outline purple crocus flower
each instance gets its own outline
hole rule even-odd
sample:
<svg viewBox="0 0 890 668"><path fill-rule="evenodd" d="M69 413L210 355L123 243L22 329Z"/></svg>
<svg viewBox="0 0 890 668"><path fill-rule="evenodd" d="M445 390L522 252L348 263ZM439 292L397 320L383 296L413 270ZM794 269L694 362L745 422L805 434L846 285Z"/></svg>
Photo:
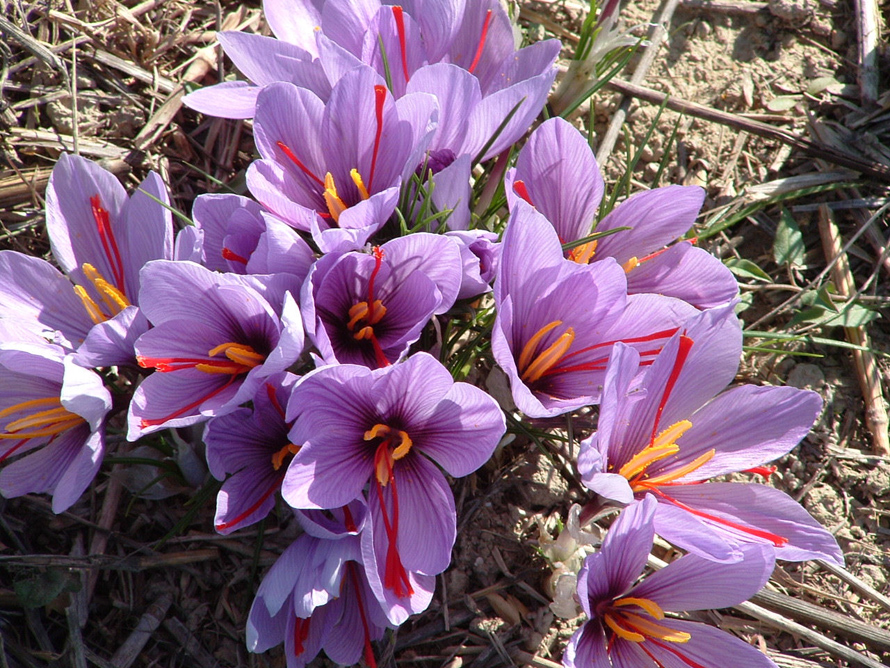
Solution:
<svg viewBox="0 0 890 668"><path fill-rule="evenodd" d="M734 377L741 351L741 333L731 305L699 314L672 338L640 378L638 353L619 345L612 354L606 376L597 432L582 443L578 464L585 485L605 498L622 504L651 495L658 501L654 522L659 535L686 550L714 560L740 559L742 545L753 542L774 546L777 558L793 561L820 559L843 564L842 554L833 536L786 494L766 485L751 483L705 482L711 478L734 472L771 473L761 465L787 453L805 436L821 409L822 401L816 393L789 387L758 387L746 384L718 394Z"/></svg>
<svg viewBox="0 0 890 668"><path fill-rule="evenodd" d="M217 497L215 526L218 533L227 534L263 519L275 505L275 493L279 490L289 461L298 449L288 438L289 425L285 419L285 410L296 376L287 372L267 378L253 399L253 408L239 408L228 414L213 418L207 423L203 439L206 444L206 456L210 471L218 480L225 481Z"/></svg>
<svg viewBox="0 0 890 668"><path fill-rule="evenodd" d="M297 229L309 232L324 253L360 248L387 220L395 209L402 180L408 177L420 162L435 126L436 102L432 96L418 93L394 100L381 78L371 68L359 67L340 78L326 104L310 91L284 83L267 86L258 97L255 130L256 147L263 158L250 165L247 178L251 192L264 207Z"/></svg>
<svg viewBox="0 0 890 668"><path fill-rule="evenodd" d="M97 374L75 364L72 357L55 345L22 344L0 344L0 467L0 494L9 498L31 493L48 493L53 495L52 508L55 513L63 512L75 503L96 475L104 455L104 432L105 418L112 405L110 394Z"/></svg>
<svg viewBox="0 0 890 668"><path fill-rule="evenodd" d="M544 217L524 202L519 202L512 211L501 248L501 258L494 289L497 316L492 334L492 351L496 361L509 377L513 398L518 408L531 417L552 417L598 401L610 351L618 340L639 347L642 355L649 361L684 321L696 312L694 308L679 300L653 295L626 296L625 273L612 259L585 266L565 259L554 229Z"/></svg>
<svg viewBox="0 0 890 668"><path fill-rule="evenodd" d="M409 572L431 577L447 568L456 532L456 515L451 491L438 465L454 478L468 475L487 461L505 430L504 416L491 396L473 386L454 382L447 370L432 356L420 352L401 363L378 370L352 365L325 366L304 376L292 392L287 418L297 418L290 439L302 447L291 461L281 490L285 500L295 508L336 508L361 496L367 486L373 532L385 552L381 586L374 594L387 606L389 618L398 624L406 612L416 612L416 594ZM392 607L392 599L399 601L401 608Z"/></svg>
<svg viewBox="0 0 890 668"><path fill-rule="evenodd" d="M731 564L720 564L692 555L682 557L665 568L638 581L645 568L654 537L655 500L649 497L624 510L610 529L599 552L589 555L578 575L578 599L589 620L573 635L561 660L566 668L662 668L669 666L696 668L722 668L730 657L733 665L755 668L777 668L770 659L755 648L729 634L704 624L666 617L664 613L727 607L743 602L759 591L769 578L774 566L773 554L763 546L751 545L745 547L743 561Z"/></svg>
<svg viewBox="0 0 890 668"><path fill-rule="evenodd" d="M626 227L630 228L576 247L568 254L571 259L583 263L613 257L627 272L628 294L655 293L682 299L699 308L708 308L724 304L738 295L737 283L730 271L715 257L687 241L673 243L691 228L701 208L705 193L701 188L689 186L669 186L635 194L623 202L596 224L595 231L599 233ZM505 177L505 190L512 210L519 199L530 203L554 225L562 244L572 242L590 235L604 190L603 180L593 154L586 140L574 126L560 118L552 118L537 128L518 156L515 169L508 170Z"/></svg>
<svg viewBox="0 0 890 668"><path fill-rule="evenodd" d="M152 171L130 198L115 176L94 163L78 156L63 154L54 168L47 188L46 205L47 228L54 258L68 278L42 259L10 251L0 252L0 316L29 320L51 340L69 351L77 351L76 361L84 366L107 366L134 363L133 342L149 325L135 305L139 289L139 270L150 260L171 258L173 250L172 224L166 188L158 175Z"/></svg>
<svg viewBox="0 0 890 668"><path fill-rule="evenodd" d="M247 646L251 652L262 652L284 642L287 668L302 668L323 650L331 660L341 665L355 665L362 657L369 666L376 666L371 642L379 640L390 625L369 587L360 558L359 535L363 530L367 510L362 502L355 501L324 515L319 511L296 511L297 519L306 532L287 548L265 577L254 600L247 622Z"/></svg>
<svg viewBox="0 0 890 668"><path fill-rule="evenodd" d="M299 310L291 294L299 286L292 275L243 276L232 274L218 274L191 262L155 261L143 269L140 306L154 327L139 338L135 346L140 366L157 370L138 385L130 405L128 439L133 440L144 434L164 428L191 425L230 411L254 397L265 378L285 370L298 359L303 347L303 332Z"/></svg>
<svg viewBox="0 0 890 668"><path fill-rule="evenodd" d="M354 252L326 255L315 264L302 288L301 304L308 336L317 347L324 362L363 364L371 368L383 367L402 358L432 316L447 311L457 298L462 280L461 258L458 242L440 235L418 233L396 239L374 248L371 254Z"/></svg>
<svg viewBox="0 0 890 668"><path fill-rule="evenodd" d="M243 274L291 273L302 283L315 259L313 252L305 241L289 226L265 210L253 200L233 194L204 194L195 199L192 214L196 227L201 230L201 247L204 265L213 270Z"/></svg>

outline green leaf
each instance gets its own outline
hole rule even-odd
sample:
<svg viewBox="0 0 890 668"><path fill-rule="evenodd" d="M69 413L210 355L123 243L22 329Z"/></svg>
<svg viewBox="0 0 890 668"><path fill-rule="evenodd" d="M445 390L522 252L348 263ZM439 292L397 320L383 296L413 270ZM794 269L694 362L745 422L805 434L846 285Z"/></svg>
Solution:
<svg viewBox="0 0 890 668"><path fill-rule="evenodd" d="M81 585L79 577L74 573L57 569L50 569L14 583L14 590L23 607L28 608L36 608L44 606L50 603L63 593L79 591Z"/></svg>
<svg viewBox="0 0 890 668"><path fill-rule="evenodd" d="M762 269L752 261L744 259L729 258L723 262L735 276L768 282L772 281L771 277Z"/></svg>
<svg viewBox="0 0 890 668"><path fill-rule="evenodd" d="M781 217L777 228L773 251L774 258L777 264L805 268L805 247L802 234L799 227L791 214L783 207L781 211Z"/></svg>

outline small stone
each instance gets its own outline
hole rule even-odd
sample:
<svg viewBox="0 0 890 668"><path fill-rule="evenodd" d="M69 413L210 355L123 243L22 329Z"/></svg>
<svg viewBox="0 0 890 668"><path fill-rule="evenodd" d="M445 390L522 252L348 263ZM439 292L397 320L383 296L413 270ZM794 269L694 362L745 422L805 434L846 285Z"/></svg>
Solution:
<svg viewBox="0 0 890 668"><path fill-rule="evenodd" d="M811 0L769 0L769 10L772 15L794 25L799 25L808 22L814 16L814 8Z"/></svg>
<svg viewBox="0 0 890 668"><path fill-rule="evenodd" d="M709 23L702 21L697 24L695 32L696 36L701 38L705 38L711 33L712 29L711 25Z"/></svg>
<svg viewBox="0 0 890 668"><path fill-rule="evenodd" d="M821 390L825 383L825 377L823 372L817 365L801 363L797 365L789 374L787 380L788 385L796 388L817 391Z"/></svg>

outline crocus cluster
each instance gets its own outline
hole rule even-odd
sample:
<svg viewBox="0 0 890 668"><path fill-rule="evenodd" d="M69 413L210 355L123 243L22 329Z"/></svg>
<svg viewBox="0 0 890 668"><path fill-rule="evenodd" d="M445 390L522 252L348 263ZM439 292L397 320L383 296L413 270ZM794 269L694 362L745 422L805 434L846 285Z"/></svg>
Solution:
<svg viewBox="0 0 890 668"><path fill-rule="evenodd" d="M51 493L56 513L73 506L101 467L109 425L147 443L163 430L201 426L209 471L220 483L214 525L224 535L263 520L282 501L301 534L266 575L248 617L247 647L258 653L283 643L288 668L304 666L322 652L339 665L375 664L375 642L432 602L437 575L449 567L458 523L451 482L483 468L506 434L505 409L514 421L551 419L599 404L597 429L581 442L577 468L591 495L582 524L607 507L625 508L578 576L578 600L589 619L569 643L565 666L719 666L727 651L746 657L744 665L773 665L758 650L708 627L665 616L670 613L739 603L764 585L775 559L842 561L835 539L787 495L763 483L711 481L729 473L769 476L768 462L786 454L804 437L822 408L818 394L786 387L731 386L742 353L734 277L719 260L687 239L705 196L698 187L673 186L637 193L603 215L604 182L585 137L561 117L544 121L519 143L541 113L555 76L558 41L546 41L515 49L512 22L498 1L413 0L398 6L371 0L267 0L264 10L276 37L224 32L219 41L248 81L222 82L186 96L186 103L205 114L252 119L258 157L246 171L248 195L202 194L194 201L191 224L174 233L169 194L154 172L129 197L115 177L84 158L63 154L52 173L46 197L47 230L56 264L8 250L0 253L0 494ZM689 554L640 582L655 532ZM503 177L504 207L486 218L473 211L475 201ZM481 380L497 365L512 396L491 397Z"/></svg>

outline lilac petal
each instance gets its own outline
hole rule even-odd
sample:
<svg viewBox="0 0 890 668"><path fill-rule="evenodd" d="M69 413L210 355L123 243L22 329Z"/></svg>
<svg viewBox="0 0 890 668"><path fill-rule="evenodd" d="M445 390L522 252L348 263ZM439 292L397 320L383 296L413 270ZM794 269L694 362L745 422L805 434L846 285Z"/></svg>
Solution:
<svg viewBox="0 0 890 668"><path fill-rule="evenodd" d="M640 258L658 250L687 232L692 226L701 208L705 195L704 191L696 186L668 186L634 194L618 206L597 224L596 231L601 232L627 226L632 228L598 240L597 255L601 257L613 257L622 265L632 257Z"/></svg>
<svg viewBox="0 0 890 668"><path fill-rule="evenodd" d="M98 472L105 453L104 433L100 431L95 431L77 447L75 456L65 468L63 474L54 487L52 507L54 513L58 514L68 509L81 497L95 477ZM59 466L61 458L55 456L51 466Z"/></svg>
<svg viewBox="0 0 890 668"><path fill-rule="evenodd" d="M291 227L269 215L263 215L267 229L261 236L246 266L247 272L260 274L289 273L294 275L301 284L315 260L314 254L309 246Z"/></svg>
<svg viewBox="0 0 890 668"><path fill-rule="evenodd" d="M694 247L686 241L670 247L649 260L643 262L628 273L628 290L629 294L642 293L656 293L684 300L701 309L717 307L726 304L738 295L738 283L727 267L718 259L703 249Z"/></svg>
<svg viewBox="0 0 890 668"><path fill-rule="evenodd" d="M404 597L397 597L392 590L383 585L384 580L386 548L385 533L382 526L376 527L374 519L382 520L378 514L376 519L374 512L369 512L367 525L362 534L362 560L365 565L368 582L376 600L382 608L389 622L397 626L407 620L409 616L423 611L429 606L435 587L435 576L416 573L407 571L409 583L413 593Z"/></svg>
<svg viewBox="0 0 890 668"><path fill-rule="evenodd" d="M626 505L632 502L634 498L634 494L627 479L620 475L613 473L599 472L585 477L583 482L589 489L604 498L620 504Z"/></svg>
<svg viewBox="0 0 890 668"><path fill-rule="evenodd" d="M411 272L419 271L432 280L441 295L442 301L433 313L443 314L455 303L461 284L461 263L459 246L455 240L439 235L423 233L417 233L389 241L382 247L385 261L393 268L393 279L398 282L404 281Z"/></svg>
<svg viewBox="0 0 890 668"><path fill-rule="evenodd" d="M732 657L733 665L755 668L776 668L776 664L756 648L729 634L704 624L675 619L660 620L659 624L687 633L692 637L685 643L665 643L661 646L646 642L647 647L657 661L667 668L678 668L690 665L715 666L726 665L727 657ZM622 640L618 640L615 648L621 654L621 648L635 644ZM634 668L645 664L631 663Z"/></svg>
<svg viewBox="0 0 890 668"><path fill-rule="evenodd" d="M262 599L255 596L245 625L246 643L249 652L262 653L280 644L284 639L288 621L292 615L286 607L279 610L278 614L271 616Z"/></svg>
<svg viewBox="0 0 890 668"><path fill-rule="evenodd" d="M344 75L353 69L367 67L361 59L329 38L323 31L316 31L315 35L316 45L320 62L329 81L334 86Z"/></svg>
<svg viewBox="0 0 890 668"><path fill-rule="evenodd" d="M494 288L496 302L500 301L509 294L520 291L534 270L559 267L564 261L561 245L551 224L531 206L521 201L511 212L507 228L504 234L500 265ZM533 263L530 267L530 261L533 257Z"/></svg>
<svg viewBox="0 0 890 668"><path fill-rule="evenodd" d="M802 561L812 559L819 559L842 565L843 556L835 538L810 515L802 506L785 493L765 485L733 483L708 483L699 485L679 486L670 488L670 495L676 500L701 512L748 527L774 534L787 540L787 544L776 548L776 558L788 561ZM730 541L763 543L768 542L749 533L727 527L723 524L706 520L706 524L714 531L719 532ZM662 531L660 526L658 532L667 540L675 542L668 531Z"/></svg>
<svg viewBox="0 0 890 668"><path fill-rule="evenodd" d="M739 561L743 558L743 553L736 543L728 541L725 536L703 520L672 504L665 502L658 504L655 519L656 531L667 540L691 553L713 561L727 563Z"/></svg>
<svg viewBox="0 0 890 668"><path fill-rule="evenodd" d="M203 264L205 260L203 249L203 241L204 235L203 231L192 225L182 228L175 236L173 259L177 261L191 261L199 264Z"/></svg>
<svg viewBox="0 0 890 668"><path fill-rule="evenodd" d="M327 211L320 201L310 206L299 204L297 200L306 198L306 193L283 167L270 160L256 160L249 165L246 176L247 185L252 196L266 209L295 229L306 232L310 231L319 211Z"/></svg>
<svg viewBox="0 0 890 668"><path fill-rule="evenodd" d="M111 410L112 400L110 392L105 387L101 377L92 371L78 366L70 355L63 360L64 373L60 397L60 402L65 409L82 417L90 424L91 430L98 430L106 415Z"/></svg>
<svg viewBox="0 0 890 668"><path fill-rule="evenodd" d="M79 275L79 267L85 262L92 264L108 281L115 282L115 275L110 262L109 254L102 242L97 221L92 212L91 197L98 196L101 207L108 212L112 235L117 235L123 222L121 215L127 204L127 194L115 176L102 168L98 164L78 156L63 154L53 169L46 191L46 222L54 257L65 273Z"/></svg>
<svg viewBox="0 0 890 668"><path fill-rule="evenodd" d="M357 536L363 531L368 511L367 505L364 497L360 496L342 508L325 511L308 509L309 510L294 510L295 517L303 530L308 534L317 538L328 540L338 540L351 536Z"/></svg>
<svg viewBox="0 0 890 668"><path fill-rule="evenodd" d="M744 385L723 393L691 416L692 427L683 436L679 443L683 460L691 460L712 449L716 450L714 457L692 473L682 478L684 482L706 479L759 466L787 454L807 434L822 408L822 399L817 393L789 387L760 387Z"/></svg>
<svg viewBox="0 0 890 668"><path fill-rule="evenodd" d="M597 622L588 621L572 636L566 647L561 663L567 668L613 668L607 650L607 641L602 626Z"/></svg>
<svg viewBox="0 0 890 668"><path fill-rule="evenodd" d="M325 104L310 91L287 83L277 83L265 87L258 97L254 133L258 151L264 159L273 161L284 170L286 177L279 184L282 194L296 205L322 211L327 210L323 197L326 160L322 143L318 140L321 133ZM278 143L283 144L299 161L298 165ZM294 116L302 119L300 123L293 123Z"/></svg>
<svg viewBox="0 0 890 668"><path fill-rule="evenodd" d="M209 116L238 120L252 118L255 114L257 96L262 88L243 81L228 81L222 83L202 88L194 91L183 97L183 104L196 111Z"/></svg>
<svg viewBox="0 0 890 668"><path fill-rule="evenodd" d="M743 559L735 563L717 564L712 560L689 554L672 563L667 567L650 575L632 590L632 597L649 599L657 603L665 611L679 612L728 607L748 600L764 586L773 572L775 559L774 551L766 545L744 545L741 549L744 555Z"/></svg>
<svg viewBox="0 0 890 668"><path fill-rule="evenodd" d="M372 19L381 6L377 0L341 0L337 2L326 2L321 11L321 25L325 34L350 52L357 56L361 55L362 36L368 28Z"/></svg>
<svg viewBox="0 0 890 668"><path fill-rule="evenodd" d="M517 51L506 58L501 64L499 74L492 82L491 86L486 89L485 95L490 96L497 92L505 89L518 82L533 79L539 79L538 86L545 86L548 92L555 78L556 72L554 65L559 55L562 45L558 39L549 39L536 42Z"/></svg>
<svg viewBox="0 0 890 668"><path fill-rule="evenodd" d="M592 152L585 138L568 122L558 117L546 121L534 131L520 153L512 177L505 184L507 199L512 204L518 196L512 187L515 180L522 180L534 207L554 225L563 243L580 239L590 233L604 190L604 182Z"/></svg>
<svg viewBox="0 0 890 668"><path fill-rule="evenodd" d="M436 63L444 59L448 49L458 29L465 10L466 0L407 0L401 3L407 12L419 22L423 39L423 43L429 62Z"/></svg>
<svg viewBox="0 0 890 668"><path fill-rule="evenodd" d="M206 268L221 271L231 271L230 262L223 257L226 237L233 222L240 222L239 227L250 226L250 221L254 221L258 228L262 230L260 214L263 208L251 199L233 194L202 194L195 199L192 210L192 217L196 227L203 231L203 247Z"/></svg>
<svg viewBox="0 0 890 668"><path fill-rule="evenodd" d="M412 429L412 435L418 448L454 477L463 477L480 468L492 455L506 428L503 414L496 402L490 395L476 387L465 383L455 383L424 427Z"/></svg>
<svg viewBox="0 0 890 668"><path fill-rule="evenodd" d="M607 533L599 553L598 568L592 568L593 562L586 560L578 579L580 597L586 596L592 603L616 597L625 593L644 570L654 537L653 520L658 503L648 496L642 500L625 508Z"/></svg>
<svg viewBox="0 0 890 668"><path fill-rule="evenodd" d="M31 493L53 493L66 478L68 484L61 486L59 501L53 500L53 511L58 513L68 509L81 495L97 472L104 453L103 440L98 432L91 434L88 425L78 425L62 433L56 440L5 465L0 472L0 494L9 499ZM76 469L69 473L71 467Z"/></svg>
<svg viewBox="0 0 890 668"><path fill-rule="evenodd" d="M365 572L357 562L349 562L346 567L343 595L324 608L328 620L337 620L327 623L330 627L323 644L325 653L330 660L339 665L353 665L358 663L364 653L366 641L376 641L381 639L386 628L391 626L369 585Z"/></svg>
<svg viewBox="0 0 890 668"><path fill-rule="evenodd" d="M363 200L345 210L340 216L339 227L332 227L322 230L318 223L318 217L313 219L310 230L315 241L322 253L340 253L362 248L370 237L384 225L395 210L398 203L400 183L373 195L368 200Z"/></svg>
<svg viewBox="0 0 890 668"><path fill-rule="evenodd" d="M284 56L292 60L312 64L312 55L303 49L281 40L254 34L237 31L224 31L217 33L217 37L226 54L245 77L254 83L263 86L279 82L303 83L294 80L294 69L286 65L278 56Z"/></svg>
<svg viewBox="0 0 890 668"><path fill-rule="evenodd" d="M472 200L470 184L471 166L471 158L467 154L457 158L452 164L435 174L432 179L433 184L432 201L437 211L451 211L446 220L447 229L454 231L461 231L469 229L471 218L470 204ZM474 296L482 292L474 292Z"/></svg>
<svg viewBox="0 0 890 668"><path fill-rule="evenodd" d="M172 215L169 209L170 201L167 189L160 176L151 171L127 202L122 213L125 223L119 227L118 238L123 256L127 295L134 303L139 293L139 271L148 261L162 259L173 260L173 232Z"/></svg>
<svg viewBox="0 0 890 668"><path fill-rule="evenodd" d="M438 63L418 69L414 74L406 87L409 93L420 92L432 94L437 98L439 110L439 123L431 145L432 149L450 148L456 152L463 145L467 130L469 113L481 103L482 97L478 79L464 69L448 63Z"/></svg>
<svg viewBox="0 0 890 668"><path fill-rule="evenodd" d="M375 377L377 381L370 392L374 399L375 408L379 413L397 421L413 432L416 427L422 429L424 441L427 437L435 438L435 434L430 434L427 429L431 431L437 429L441 411L453 390L457 385L445 367L429 353L420 352L411 356L402 363L390 368L384 376L378 373ZM408 434L419 444L421 437Z"/></svg>
<svg viewBox="0 0 890 668"><path fill-rule="evenodd" d="M379 484L373 483L369 492L369 506L373 524L376 528L375 545L380 563L385 563L389 542L386 537L380 499L376 495L381 492L386 505L389 521L393 522L394 494L398 495L398 519L397 549L406 570L429 575L435 575L446 570L451 560L451 552L456 536L456 513L452 492L442 473L430 462L421 456L415 455L396 462L394 466L394 487L392 482L381 490Z"/></svg>
<svg viewBox="0 0 890 668"><path fill-rule="evenodd" d="M448 61L472 72L480 81L481 89L486 93L505 59L514 52L512 28L509 17L497 0L482 0L475 2L467 2L463 17L458 31L450 47ZM489 10L492 16L488 21L487 33L483 41L483 30Z"/></svg>
<svg viewBox="0 0 890 668"><path fill-rule="evenodd" d="M485 96L482 101L471 113L467 128L467 135L460 152L475 156L492 139L505 118L516 109L509 121L496 137L488 149L481 157L480 162L484 162L507 149L523 135L544 106L552 83L555 77L555 70L502 89Z"/></svg>
<svg viewBox="0 0 890 668"><path fill-rule="evenodd" d="M261 469L255 466L251 471L238 471L226 480L217 496L217 502L214 523L217 532L224 535L255 523L266 517L276 505L275 492L279 490L282 478L268 462L269 456L267 447L265 467Z"/></svg>
<svg viewBox="0 0 890 668"><path fill-rule="evenodd" d="M135 306L129 306L112 318L93 327L75 354L75 359L79 365L89 368L130 365L136 365L134 345L136 340L149 329L149 324L143 313Z"/></svg>
<svg viewBox="0 0 890 668"><path fill-rule="evenodd" d="M321 25L321 14L317 7L319 3L313 0L263 0L263 13L277 39L290 43L315 55L315 27Z"/></svg>
<svg viewBox="0 0 890 668"><path fill-rule="evenodd" d="M238 386L227 383L228 378L213 378L216 374L209 374L196 370L186 369L172 373L154 373L148 377L137 387L130 405L128 417L128 440L136 440L143 435L166 428L186 426L202 422L220 413L237 392Z"/></svg>
<svg viewBox="0 0 890 668"><path fill-rule="evenodd" d="M379 9L371 20L364 34L361 50L361 60L386 77L387 67L392 91L397 98L405 94L406 85L416 70L426 63L427 59L419 27L410 14L402 12L401 25L396 22L394 7L385 5ZM384 64L383 56L384 52L388 58Z"/></svg>
<svg viewBox="0 0 890 668"><path fill-rule="evenodd" d="M49 263L39 258L12 251L1 251L0 259L0 317L13 317L36 322L48 330L49 337L53 338L52 332L57 331L62 335L59 343L68 348L77 348L93 326L82 302L76 295L70 281Z"/></svg>
<svg viewBox="0 0 890 668"><path fill-rule="evenodd" d="M402 130L411 143L404 159L400 154L398 160L391 160L394 171L401 160L404 166L400 174L403 182L407 182L426 159L427 152L438 127L439 112L438 100L434 95L423 93L410 93L396 100L396 107Z"/></svg>

